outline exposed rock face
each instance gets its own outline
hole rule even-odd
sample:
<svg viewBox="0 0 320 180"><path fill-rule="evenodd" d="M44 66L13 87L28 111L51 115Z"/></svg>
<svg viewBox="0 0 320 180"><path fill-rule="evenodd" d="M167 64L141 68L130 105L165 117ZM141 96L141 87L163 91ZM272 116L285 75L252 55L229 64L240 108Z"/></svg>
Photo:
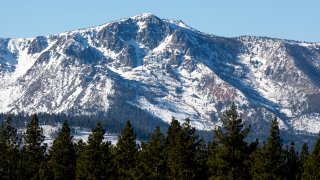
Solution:
<svg viewBox="0 0 320 180"><path fill-rule="evenodd" d="M41 36L37 36L39 37L34 38L30 44L29 48L28 49L28 54L33 54L38 53L42 51L48 46L47 39L48 38Z"/></svg>
<svg viewBox="0 0 320 180"><path fill-rule="evenodd" d="M274 115L281 119L281 127L290 134L301 133L317 133L320 129L320 102L320 44L268 38L246 36L234 38L219 37L202 33L191 28L179 21L162 19L150 14L144 14L130 18L87 29L78 30L56 35L26 39L0 39L0 112L37 112L83 114L94 114L98 112L104 112L117 118L124 118L137 112L169 122L172 116L182 119L188 117L192 119L191 123L199 129L209 130L220 124L219 117L226 107L234 101L238 104L244 119L253 125L253 131L258 136L266 136L268 129L268 124ZM122 107L135 109L135 112L119 113Z"/></svg>

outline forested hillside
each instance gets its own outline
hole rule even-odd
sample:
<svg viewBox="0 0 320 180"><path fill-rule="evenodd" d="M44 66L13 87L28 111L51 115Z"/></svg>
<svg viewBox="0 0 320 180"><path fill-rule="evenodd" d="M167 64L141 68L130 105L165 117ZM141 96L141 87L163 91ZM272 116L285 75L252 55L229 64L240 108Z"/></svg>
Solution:
<svg viewBox="0 0 320 180"><path fill-rule="evenodd" d="M252 130L250 124L245 124L234 103L221 117L222 124L212 132L209 144L197 135L196 129L191 126L188 118L181 123L173 117L165 133L158 127L152 132L151 137L147 140L137 143L136 135L131 123L127 121L118 138L116 145L104 140L105 126L98 122L93 128L87 142L81 141L74 142L69 122L65 120L51 147L43 143L45 138L37 115L33 115L27 125L26 133L20 139L17 135L17 130L12 124L12 116L7 116L6 122L2 124L0 134L0 179L127 179L260 179L320 179L320 173L320 135L318 138L314 148L309 150L307 144L303 144L302 149L297 149L294 141L289 145L284 145L282 139L277 118L272 119L267 139L263 141L257 139L253 141L247 140L247 136Z"/></svg>

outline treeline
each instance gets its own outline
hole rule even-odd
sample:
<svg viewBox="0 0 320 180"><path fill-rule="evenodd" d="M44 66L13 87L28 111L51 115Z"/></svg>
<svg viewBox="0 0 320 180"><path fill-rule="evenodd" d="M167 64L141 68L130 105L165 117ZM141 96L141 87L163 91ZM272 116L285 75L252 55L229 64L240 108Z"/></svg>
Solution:
<svg viewBox="0 0 320 180"><path fill-rule="evenodd" d="M44 142L43 130L39 125L39 118L33 114L22 139L17 138L17 131L11 124L12 120L9 115L0 132L0 179L110 179L247 179L320 179L320 136L310 155L306 143L298 153L293 141L290 146L283 147L277 119L273 119L270 128L270 134L266 141L261 143L257 140L253 142L247 142L246 138L250 130L250 126L246 128L234 104L221 116L222 126L214 130L212 139L208 144L196 134L195 128L191 127L188 118L181 125L178 120L173 118L166 134L162 133L160 128L156 128L152 134L150 140L140 144L136 143L136 136L129 120L122 131L115 146L103 140L105 132L103 125L99 122L92 130L87 142L79 141L74 143L68 121L64 121L61 129L50 148Z"/></svg>
<svg viewBox="0 0 320 180"><path fill-rule="evenodd" d="M108 132L116 134L120 134L122 130L125 125L127 120L121 118L117 119L111 118L106 114L101 112L97 112L96 114L88 115L68 115L63 113L59 114L37 113L38 120L40 125L48 125L57 126L57 124L61 124L67 119L70 127L78 127L86 129L91 129L97 125L97 121L101 123L103 127L105 127ZM140 115L135 117L139 117L139 120L131 121L131 123L138 139L148 140L151 134L157 125L159 125L163 131L168 128L168 124L162 121L162 123L151 121L150 122L146 119L140 119ZM0 117L1 121L4 121L8 115L10 115L12 120L11 125L19 129L27 128L25 127L32 120L32 115L22 112L21 113L15 114L6 114L0 113ZM147 124L152 123L156 124L150 127L152 128L147 127L151 124ZM140 123L141 120L148 122L148 123ZM128 112L131 113L132 111Z"/></svg>

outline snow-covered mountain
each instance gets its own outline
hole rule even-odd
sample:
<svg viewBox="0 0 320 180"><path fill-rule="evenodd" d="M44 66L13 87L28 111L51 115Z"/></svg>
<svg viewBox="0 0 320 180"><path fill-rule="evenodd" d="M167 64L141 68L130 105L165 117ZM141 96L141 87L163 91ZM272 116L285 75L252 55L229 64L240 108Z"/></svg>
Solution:
<svg viewBox="0 0 320 180"><path fill-rule="evenodd" d="M151 14L143 14L137 16L89 28L71 31L50 36L21 39L0 39L0 112L23 112L33 113L37 112L79 114L89 115L104 112L110 116L118 118L125 118L139 114L169 122L173 116L179 119L190 117L192 125L199 129L209 130L220 124L219 117L232 102L236 102L245 120L253 126L253 131L258 135L263 135L268 132L269 126L266 126L273 116L279 117L281 127L289 133L317 133L320 129L320 43L311 43L261 37L244 36L233 38L220 37L200 32L188 26L181 21L162 19Z"/></svg>

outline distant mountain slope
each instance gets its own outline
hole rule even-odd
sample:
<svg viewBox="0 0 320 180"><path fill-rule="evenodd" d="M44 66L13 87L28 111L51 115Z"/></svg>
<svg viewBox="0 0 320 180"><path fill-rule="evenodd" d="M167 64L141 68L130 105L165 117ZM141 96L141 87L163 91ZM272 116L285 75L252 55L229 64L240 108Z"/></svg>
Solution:
<svg viewBox="0 0 320 180"><path fill-rule="evenodd" d="M138 118L142 116L144 121L150 120L150 124L163 120L169 122L173 116L179 119L190 117L192 125L203 130L210 130L220 124L219 117L232 102L236 102L245 120L252 124L254 133L259 136L264 136L268 131L270 122L273 116L280 117L280 126L290 134L303 133L317 133L320 129L320 43L309 43L261 37L246 36L234 38L225 38L199 32L180 21L161 19L151 14L144 14L112 22L95 27L77 30L49 36L23 39L0 39L0 112L37 112L79 114L90 115L103 112L113 119Z"/></svg>

